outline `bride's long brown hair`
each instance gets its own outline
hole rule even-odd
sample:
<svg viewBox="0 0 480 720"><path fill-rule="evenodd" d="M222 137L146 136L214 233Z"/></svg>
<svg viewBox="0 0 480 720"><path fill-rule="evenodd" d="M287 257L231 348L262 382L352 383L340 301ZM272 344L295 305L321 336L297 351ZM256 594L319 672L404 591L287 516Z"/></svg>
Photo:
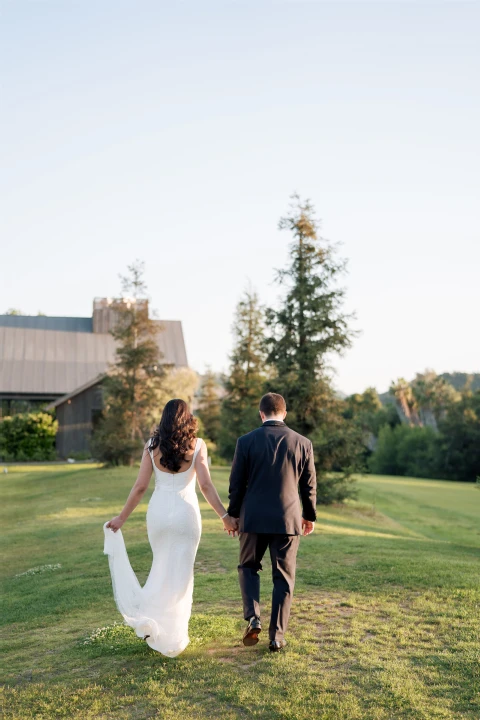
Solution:
<svg viewBox="0 0 480 720"><path fill-rule="evenodd" d="M166 404L163 410L160 422L153 434L150 441L150 451L158 447L161 453L160 464L172 472L179 471L187 453L192 450L193 441L196 437L198 424L196 418L190 413L187 403L180 399L173 399Z"/></svg>

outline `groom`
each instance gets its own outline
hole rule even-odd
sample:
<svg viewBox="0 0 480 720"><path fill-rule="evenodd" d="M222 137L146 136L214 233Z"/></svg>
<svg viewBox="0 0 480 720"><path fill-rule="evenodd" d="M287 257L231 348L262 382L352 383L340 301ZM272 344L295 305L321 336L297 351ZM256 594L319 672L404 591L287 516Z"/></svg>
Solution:
<svg viewBox="0 0 480 720"><path fill-rule="evenodd" d="M288 428L284 421L287 413L285 399L277 393L269 393L261 398L259 410L263 425L238 439L230 477L228 515L239 519L240 552L239 577L245 618L249 622L242 640L246 646L256 645L261 628L260 616L260 579L258 573L262 568L261 562L268 547L272 564L273 589L271 618L269 627L270 651L280 651L286 644L284 638L289 618L295 579L296 557L301 534L307 535L313 532L316 518L316 475L311 441Z"/></svg>

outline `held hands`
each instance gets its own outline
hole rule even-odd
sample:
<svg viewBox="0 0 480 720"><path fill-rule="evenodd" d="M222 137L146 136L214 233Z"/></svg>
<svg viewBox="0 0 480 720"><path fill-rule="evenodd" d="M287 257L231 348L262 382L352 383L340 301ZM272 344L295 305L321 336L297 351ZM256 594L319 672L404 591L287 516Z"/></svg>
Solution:
<svg viewBox="0 0 480 720"><path fill-rule="evenodd" d="M233 537L235 537L237 533L238 535L239 520L228 515L222 519L224 528L224 532L229 532L227 533Z"/></svg>
<svg viewBox="0 0 480 720"><path fill-rule="evenodd" d="M301 533L305 536L310 534L314 532L315 523L311 521L306 520L302 517L302 529L303 533Z"/></svg>
<svg viewBox="0 0 480 720"><path fill-rule="evenodd" d="M114 533L115 532L121 528L124 523L124 521L120 516L116 516L111 520L107 523L106 527L112 529Z"/></svg>

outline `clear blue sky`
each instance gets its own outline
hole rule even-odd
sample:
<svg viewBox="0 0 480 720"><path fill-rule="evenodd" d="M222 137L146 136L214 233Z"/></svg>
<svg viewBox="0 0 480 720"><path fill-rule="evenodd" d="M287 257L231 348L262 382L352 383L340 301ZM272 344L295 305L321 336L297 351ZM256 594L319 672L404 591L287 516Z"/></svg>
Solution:
<svg viewBox="0 0 480 720"><path fill-rule="evenodd" d="M145 259L152 304L163 318L183 320L190 364L201 372L207 363L218 371L227 369L234 306L249 280L266 303L275 302L274 268L284 267L289 237L276 228L294 190L315 202L326 237L343 244L342 252L349 260L347 309L356 311L361 336L343 360L335 361L338 388L350 393L374 384L381 392L398 376L412 377L416 371L480 371L479 292L480 247L479 192L479 149L480 2L310 2L294 1L183 2L88 0L81 2L1 1L1 199L0 312L15 306L30 314L90 315L93 297L119 294L118 276L134 258Z"/></svg>

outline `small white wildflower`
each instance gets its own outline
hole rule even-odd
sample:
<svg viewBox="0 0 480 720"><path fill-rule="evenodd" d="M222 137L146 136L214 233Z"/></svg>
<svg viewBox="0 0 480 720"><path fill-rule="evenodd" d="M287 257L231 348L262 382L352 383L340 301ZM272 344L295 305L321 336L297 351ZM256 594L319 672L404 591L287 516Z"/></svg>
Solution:
<svg viewBox="0 0 480 720"><path fill-rule="evenodd" d="M41 574L45 572L57 570L63 566L59 563L55 564L49 564L35 567L21 573L15 575L15 577L31 576L32 575Z"/></svg>

